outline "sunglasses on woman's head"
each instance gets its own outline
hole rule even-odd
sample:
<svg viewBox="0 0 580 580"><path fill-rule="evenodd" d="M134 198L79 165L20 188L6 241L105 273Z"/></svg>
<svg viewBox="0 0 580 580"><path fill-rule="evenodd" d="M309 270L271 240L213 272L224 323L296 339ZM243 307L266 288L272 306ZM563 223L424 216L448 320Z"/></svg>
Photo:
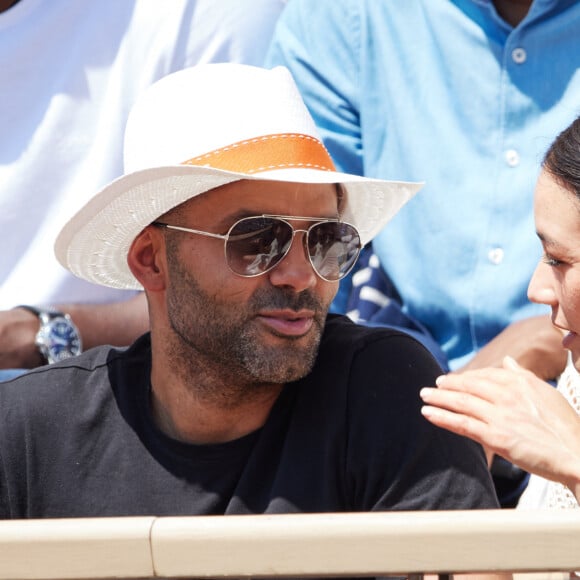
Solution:
<svg viewBox="0 0 580 580"><path fill-rule="evenodd" d="M255 277L266 273L274 268L290 251L295 233L304 232L304 246L309 260L316 274L325 281L337 281L346 276L355 264L361 249L360 235L354 226L337 219L271 215L264 215L243 218L234 223L225 235L217 234L154 221L153 226L216 238L224 240L224 245L226 262L233 273L243 277ZM315 222L307 229L295 229L289 221L304 221Z"/></svg>

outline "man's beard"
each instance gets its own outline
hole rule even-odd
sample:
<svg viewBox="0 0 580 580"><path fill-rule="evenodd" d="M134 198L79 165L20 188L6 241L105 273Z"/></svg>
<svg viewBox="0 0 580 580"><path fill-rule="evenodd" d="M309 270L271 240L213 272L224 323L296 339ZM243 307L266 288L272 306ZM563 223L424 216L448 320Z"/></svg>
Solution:
<svg viewBox="0 0 580 580"><path fill-rule="evenodd" d="M279 385L300 379L310 372L315 362L328 308L309 291L297 293L273 286L269 286L258 289L246 304L221 302L211 295L204 292L179 260L176 247L169 243L167 247L170 272L170 281L167 294L167 305L169 321L175 335L169 354L177 371L189 375L189 381L203 373L207 387L213 383L212 374L219 376L222 390L224 378L230 382L231 393L210 393L226 401L250 394L235 391L237 385L245 391L250 383L258 389L274 384ZM315 313L312 327L306 337L295 337L281 336L270 345L264 339L264 328L256 320L257 312L280 309L300 310L307 309Z"/></svg>

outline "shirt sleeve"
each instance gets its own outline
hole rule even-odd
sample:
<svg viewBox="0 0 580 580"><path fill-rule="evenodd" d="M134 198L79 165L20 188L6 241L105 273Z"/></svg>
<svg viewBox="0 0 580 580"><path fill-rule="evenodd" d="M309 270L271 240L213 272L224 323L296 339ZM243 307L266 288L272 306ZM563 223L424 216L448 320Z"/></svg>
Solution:
<svg viewBox="0 0 580 580"><path fill-rule="evenodd" d="M466 438L458 436L430 424L420 413L422 402L418 393L423 386L434 386L434 380L442 371L427 350L411 337L396 333L382 339L371 342L358 352L353 361L348 403L350 419L347 448L347 478L354 503L361 510L416 510L498 508L497 498L481 446Z"/></svg>
<svg viewBox="0 0 580 580"><path fill-rule="evenodd" d="M314 2L307 0L292 0L280 18L266 60L266 67L281 65L289 68L338 169L355 174L363 174L358 88L360 27L359 2L351 0L338 0Z"/></svg>

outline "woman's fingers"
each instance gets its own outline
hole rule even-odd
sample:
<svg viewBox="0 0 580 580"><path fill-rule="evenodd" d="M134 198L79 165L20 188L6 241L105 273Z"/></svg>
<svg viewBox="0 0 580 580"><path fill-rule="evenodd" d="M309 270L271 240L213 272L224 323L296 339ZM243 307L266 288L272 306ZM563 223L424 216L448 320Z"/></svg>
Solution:
<svg viewBox="0 0 580 580"><path fill-rule="evenodd" d="M443 376L437 379L437 388L427 387L421 390L420 395L425 404L421 411L424 417L435 425L476 441L486 448L527 470L551 479L566 481L570 479L571 466L577 464L580 457L580 418L560 393L549 385L518 365L513 359L505 358L503 368L482 369Z"/></svg>
<svg viewBox="0 0 580 580"><path fill-rule="evenodd" d="M450 399L442 400L438 398L431 398L431 391L437 391L437 389L430 389L426 388L421 391L421 397L426 404L421 408L421 412L425 418L438 427L444 428L459 435L465 436L470 438L485 446L487 437L488 429L486 424L479 417L457 410L464 405Z"/></svg>

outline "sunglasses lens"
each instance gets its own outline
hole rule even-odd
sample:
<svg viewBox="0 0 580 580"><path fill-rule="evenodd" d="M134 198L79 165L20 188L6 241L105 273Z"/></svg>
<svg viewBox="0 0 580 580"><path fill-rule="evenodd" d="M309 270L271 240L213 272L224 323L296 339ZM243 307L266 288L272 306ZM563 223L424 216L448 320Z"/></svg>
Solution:
<svg viewBox="0 0 580 580"><path fill-rule="evenodd" d="M335 222L324 222L314 225L309 231L308 240L308 250L313 267L322 278L329 281L336 281L342 279L351 270L359 255L361 246L360 237L356 228L347 223Z"/></svg>
<svg viewBox="0 0 580 580"><path fill-rule="evenodd" d="M249 217L238 221L229 232L225 248L227 261L232 271L239 275L247 277L257 276L274 268L286 255L292 243L294 232L291 225L285 221L276 217ZM309 229L307 239L308 251L312 265L320 277L329 281L337 281L344 277L351 269L357 260L361 246L358 230L349 224L330 221L316 224Z"/></svg>
<svg viewBox="0 0 580 580"><path fill-rule="evenodd" d="M252 217L243 219L236 223L230 231L226 245L226 259L232 271L240 275L248 277L260 275L273 268L286 254L292 242L293 232L289 224L276 218Z"/></svg>

